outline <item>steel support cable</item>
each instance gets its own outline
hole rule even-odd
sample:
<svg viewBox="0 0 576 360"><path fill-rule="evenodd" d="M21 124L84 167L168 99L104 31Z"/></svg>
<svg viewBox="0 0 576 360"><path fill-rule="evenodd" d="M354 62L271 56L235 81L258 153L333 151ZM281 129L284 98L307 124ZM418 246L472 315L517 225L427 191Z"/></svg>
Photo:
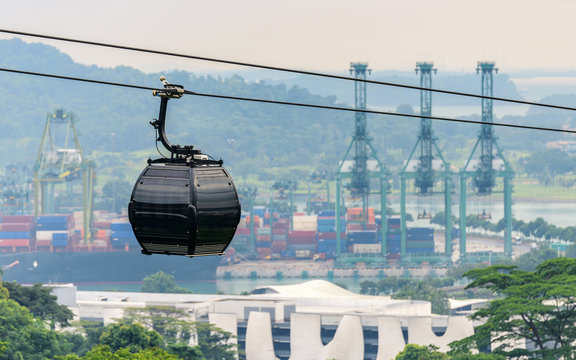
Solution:
<svg viewBox="0 0 576 360"><path fill-rule="evenodd" d="M433 116L427 116L363 109L358 109L324 105L290 102L286 101L272 100L234 96L203 93L184 90L184 94L203 97L252 102L302 107L329 110L353 112L358 112L370 114L395 116L420 119L424 118L427 119L460 123L473 124L478 124L523 129L576 134L576 130L570 130L553 128L530 126L495 122L491 123L485 123L481 121L449 118ZM0 72L4 72L35 76L59 79L105 85L144 90L159 90L158 88L129 84L82 78L52 74L42 73L4 68L0 68ZM165 89L160 89L160 91L165 91Z"/></svg>
<svg viewBox="0 0 576 360"><path fill-rule="evenodd" d="M576 111L576 107L572 107L541 103L497 97L485 96L477 94L438 89L428 88L410 85L381 81L372 80L322 73L251 63L185 54L120 45L62 37L4 29L0 29L0 33L31 37L96 46L139 52L198 60L203 61L256 68L293 73L299 74L340 80L364 82L370 84L381 85L409 89L413 90L428 91L445 94L483 99L490 99L496 101L506 102L518 104L551 108L563 110Z"/></svg>

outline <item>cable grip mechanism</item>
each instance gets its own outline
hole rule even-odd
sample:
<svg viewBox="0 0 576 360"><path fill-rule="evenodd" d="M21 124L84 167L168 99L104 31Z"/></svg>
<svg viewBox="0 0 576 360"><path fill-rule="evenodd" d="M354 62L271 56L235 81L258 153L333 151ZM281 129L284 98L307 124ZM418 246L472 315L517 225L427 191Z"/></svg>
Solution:
<svg viewBox="0 0 576 360"><path fill-rule="evenodd" d="M168 101L171 99L179 99L184 95L185 91L183 85L171 84L166 80L164 76L161 76L160 79L163 83L164 89L153 90L153 96L157 96L161 98L161 102L158 119L156 119L150 123L158 132L158 137L155 141L160 141L166 149L170 152L172 157L184 157L188 159L188 162L192 161L196 158L201 158L203 153L198 149L194 149L194 145L172 145L169 141L166 134L165 126Z"/></svg>

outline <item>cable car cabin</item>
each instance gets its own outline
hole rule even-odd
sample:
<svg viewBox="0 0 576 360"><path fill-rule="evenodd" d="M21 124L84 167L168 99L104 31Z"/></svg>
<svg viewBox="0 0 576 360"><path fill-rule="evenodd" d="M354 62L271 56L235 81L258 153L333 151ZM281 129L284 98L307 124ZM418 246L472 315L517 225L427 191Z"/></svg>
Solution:
<svg viewBox="0 0 576 360"><path fill-rule="evenodd" d="M188 164L160 163L150 163L141 174L133 190L129 206L129 219L135 234L144 254L161 254L190 256L221 255L231 242L240 219L240 205L235 187L229 174L222 166L192 166Z"/></svg>
<svg viewBox="0 0 576 360"><path fill-rule="evenodd" d="M170 153L170 157L153 160L148 159L148 165L141 174L134 187L128 207L129 220L135 235L142 248L142 254L158 254L191 256L222 255L232 240L240 219L240 205L236 189L230 176L222 165L224 161L211 159L192 145L173 145L167 139L165 125L168 100L181 98L186 92L182 86L168 83L165 78L161 77L165 89L154 90L152 95L161 97L159 117L150 123L157 132L157 139Z"/></svg>

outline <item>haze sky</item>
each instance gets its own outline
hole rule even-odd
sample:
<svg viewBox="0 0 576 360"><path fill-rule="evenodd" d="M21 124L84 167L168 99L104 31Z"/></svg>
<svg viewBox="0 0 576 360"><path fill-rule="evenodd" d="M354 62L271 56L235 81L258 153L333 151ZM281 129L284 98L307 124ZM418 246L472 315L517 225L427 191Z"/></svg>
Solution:
<svg viewBox="0 0 576 360"><path fill-rule="evenodd" d="M472 71L478 60L493 60L502 69L572 69L576 63L576 50L572 41L576 28L576 0L348 0L241 0L184 1L116 0L85 1L59 0L4 1L0 19L2 28L198 55L293 68L337 72L347 69L350 61L368 61L372 68L382 70L412 70L416 61L432 60L440 69L454 71ZM108 67L127 65L148 72L176 69L203 71L236 69L215 64L54 42L47 42L73 57L77 62ZM26 41L41 41L24 37Z"/></svg>

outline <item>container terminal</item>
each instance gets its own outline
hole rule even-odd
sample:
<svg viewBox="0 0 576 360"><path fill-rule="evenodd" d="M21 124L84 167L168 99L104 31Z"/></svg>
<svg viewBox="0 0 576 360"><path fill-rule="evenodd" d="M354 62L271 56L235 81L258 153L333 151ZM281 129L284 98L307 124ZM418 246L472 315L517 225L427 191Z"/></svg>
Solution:
<svg viewBox="0 0 576 360"><path fill-rule="evenodd" d="M127 217L105 211L93 211L95 165L82 151L74 124L74 116L60 109L48 115L32 178L24 182L21 168L8 166L1 179L0 262L6 278L25 282L82 281L105 281L112 277L122 281L136 281L162 267L179 277L198 276L213 279L217 275L226 278L240 276L259 277L274 271L273 276L327 277L376 275L384 276L409 269L433 269L438 275L455 264L469 262L488 262L512 258L512 169L503 154L492 126L492 78L497 72L494 62L479 62L476 70L481 76L483 126L466 163L460 168L447 162L440 149L429 118L432 110L432 76L437 71L432 62L417 62L416 67L422 89L420 96L421 123L414 147L399 174L400 214L389 214L392 176L372 146L365 112L356 112L352 140L334 172L313 172L307 180L308 194L305 212L297 212L292 200L298 185L297 179L279 179L272 184L270 203L263 205L255 186L238 186L238 193L243 212L232 242L223 256L212 256L190 259L161 256L146 257L139 254L140 248ZM467 198L469 193L478 196L503 195L505 229L501 239L484 239L467 235ZM406 212L407 194L444 203L444 225L439 228L420 224L432 218L431 210L418 209L418 226L407 226L410 215ZM365 81L354 81L355 109L365 110L367 94ZM353 62L349 71L359 80L365 80L371 72L367 63ZM454 227L452 210L454 199L459 203L459 227ZM312 199L311 188L327 190L325 199ZM478 219L491 220L491 213L478 210ZM115 256L120 264L118 269L111 265ZM138 270L127 272L120 265ZM330 199L330 191L335 189L334 199ZM76 267L73 258L79 259Z"/></svg>

